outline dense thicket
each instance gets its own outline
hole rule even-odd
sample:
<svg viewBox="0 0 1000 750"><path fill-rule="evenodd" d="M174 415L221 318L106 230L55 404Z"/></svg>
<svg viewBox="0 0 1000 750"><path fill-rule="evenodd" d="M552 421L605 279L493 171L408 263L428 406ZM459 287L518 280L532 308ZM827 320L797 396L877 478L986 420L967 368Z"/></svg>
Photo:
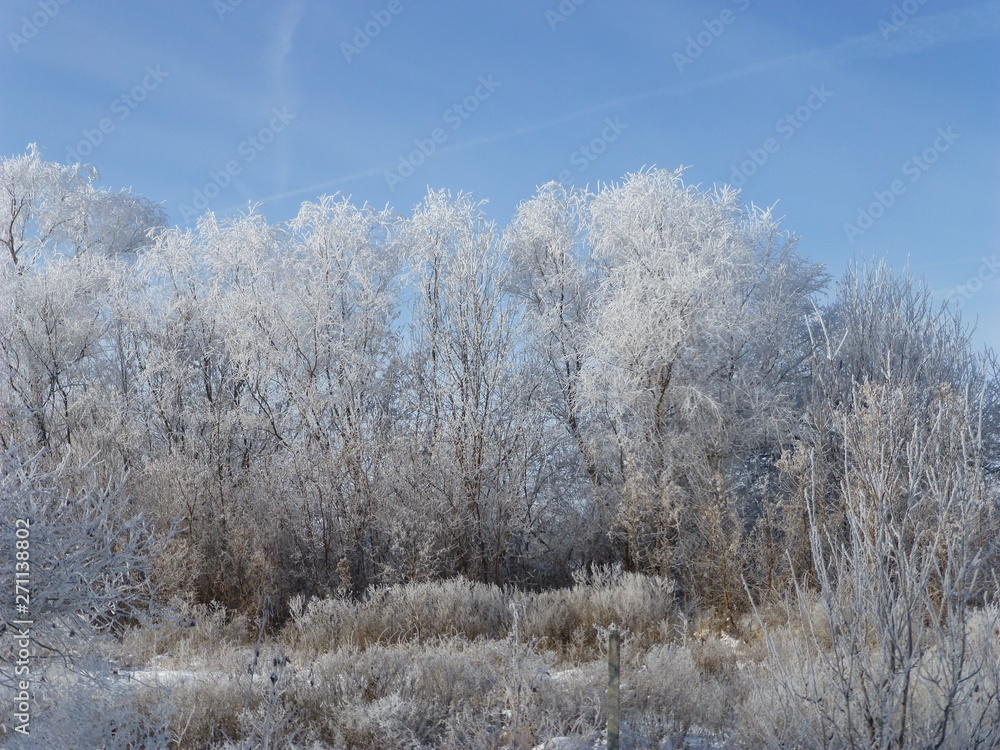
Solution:
<svg viewBox="0 0 1000 750"><path fill-rule="evenodd" d="M224 220L208 213L192 231L165 227L162 212L143 198L96 188L94 171L44 162L35 149L0 164L0 449L46 468L96 465L95 482L118 482L137 512L180 530L155 561L158 582L170 590L256 612L264 597L358 593L373 585L463 576L481 582L542 586L566 582L579 566L617 562L629 570L673 577L683 598L735 614L748 608L749 594L828 584L829 565L881 529L898 529L887 566L910 554L957 554L933 533L947 523L972 547L962 551L969 593L988 589L995 542L996 378L988 358L974 354L962 323L913 278L894 276L882 263L851 269L829 296L824 269L804 258L768 211L745 207L736 191L685 186L679 172L644 171L592 194L549 184L521 205L509 227L494 226L471 196L433 192L407 217L330 197L303 204L295 220L272 225L256 212Z"/></svg>

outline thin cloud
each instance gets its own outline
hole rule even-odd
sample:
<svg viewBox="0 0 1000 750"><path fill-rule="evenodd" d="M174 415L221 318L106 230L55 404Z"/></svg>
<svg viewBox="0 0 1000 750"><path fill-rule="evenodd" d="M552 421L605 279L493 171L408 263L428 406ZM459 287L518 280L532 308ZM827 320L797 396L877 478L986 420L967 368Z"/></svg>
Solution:
<svg viewBox="0 0 1000 750"><path fill-rule="evenodd" d="M291 198L303 194L319 195L324 190L356 180L380 175L398 166L398 159L381 165L369 168L323 182L268 196L262 199L262 203ZM573 113L568 115L545 122L505 131L458 143L447 144L436 150L436 154L465 150L474 147L506 140L571 120L578 117L580 113Z"/></svg>
<svg viewBox="0 0 1000 750"><path fill-rule="evenodd" d="M307 193L317 197L332 187L358 180L379 175L396 166L396 161L379 166L373 167L346 175L330 180L281 193L271 195L261 199L261 203L266 204L273 201L286 199Z"/></svg>
<svg viewBox="0 0 1000 750"><path fill-rule="evenodd" d="M275 27L275 31L267 50L265 60L272 101L279 106L289 108L297 112L299 99L289 59L293 52L295 34L302 20L305 10L305 0L290 0L281 9ZM293 169L293 160L287 139L281 139L275 144L276 184L283 186L287 184Z"/></svg>
<svg viewBox="0 0 1000 750"><path fill-rule="evenodd" d="M774 58L704 78L634 93L587 106L560 117L458 143L444 145L437 153L460 150L504 141L571 121L584 116L642 101L667 96L676 96L714 88L745 77L793 63L827 65L866 59L884 59L919 53L927 50L962 42L1000 36L1000 1L992 0L975 6L928 15L919 14L905 18L906 22L891 30L874 22L876 26L872 33L844 39L834 44ZM395 161L321 183L270 196L264 202L289 198L310 192L321 191L353 181L381 174L395 166ZM887 17L882 20L887 24L894 23Z"/></svg>
<svg viewBox="0 0 1000 750"><path fill-rule="evenodd" d="M873 34L847 39L829 49L830 56L837 60L849 60L898 57L956 43L1000 36L1000 2L987 2L976 6L933 14L908 17L903 24L897 27L891 27L892 20L882 19L885 25Z"/></svg>
<svg viewBox="0 0 1000 750"><path fill-rule="evenodd" d="M269 77L273 86L280 87L286 83L288 59L292 53L295 34L304 14L305 6L303 0L290 0L281 10L275 28L275 32L268 47L266 55L266 61Z"/></svg>
<svg viewBox="0 0 1000 750"><path fill-rule="evenodd" d="M678 95L718 87L734 80L792 63L832 64L865 59L884 59L919 53L931 49L961 42L1000 36L1000 2L990 1L973 7L923 16L908 17L905 23L892 30L877 28L870 34L847 38L835 44L778 57L688 83L681 83L624 96L597 104L573 114L577 116L608 108L669 95Z"/></svg>

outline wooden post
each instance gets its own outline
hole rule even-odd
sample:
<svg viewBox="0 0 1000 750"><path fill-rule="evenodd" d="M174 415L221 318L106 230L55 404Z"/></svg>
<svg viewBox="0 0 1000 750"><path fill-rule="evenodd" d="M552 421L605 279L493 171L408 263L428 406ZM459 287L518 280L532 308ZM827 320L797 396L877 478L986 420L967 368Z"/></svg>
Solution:
<svg viewBox="0 0 1000 750"><path fill-rule="evenodd" d="M609 666L607 689L608 717L607 722L607 750L619 750L620 704L620 633L618 627L612 624L609 630L608 641L608 668Z"/></svg>

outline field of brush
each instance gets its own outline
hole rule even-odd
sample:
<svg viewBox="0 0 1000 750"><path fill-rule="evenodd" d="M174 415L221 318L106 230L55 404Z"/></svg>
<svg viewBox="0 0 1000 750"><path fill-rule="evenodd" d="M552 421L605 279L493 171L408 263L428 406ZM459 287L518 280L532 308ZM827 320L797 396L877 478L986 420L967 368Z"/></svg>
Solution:
<svg viewBox="0 0 1000 750"><path fill-rule="evenodd" d="M622 748L811 746L850 747L837 706L857 709L858 748L866 730L865 703L858 697L838 695L837 668L849 666L859 691L865 689L865 670L876 670L883 654L875 641L856 661L844 660L843 639L833 632L824 596L802 592L799 602L767 605L738 622L723 622L684 611L669 580L606 569L578 578L573 587L540 593L518 592L462 579L375 589L361 601L337 599L294 600L286 623L254 622L217 608L176 603L160 627L131 630L100 655L113 669L58 680L40 696L32 739L10 747L115 747L359 749L601 747L607 714L607 632L613 624L622 630ZM996 736L998 673L996 609L971 609L964 625L969 673L952 708L947 747L976 747L960 744L971 738ZM910 672L909 725L935 728L953 645L927 635L922 653ZM891 700L891 679L881 700Z"/></svg>

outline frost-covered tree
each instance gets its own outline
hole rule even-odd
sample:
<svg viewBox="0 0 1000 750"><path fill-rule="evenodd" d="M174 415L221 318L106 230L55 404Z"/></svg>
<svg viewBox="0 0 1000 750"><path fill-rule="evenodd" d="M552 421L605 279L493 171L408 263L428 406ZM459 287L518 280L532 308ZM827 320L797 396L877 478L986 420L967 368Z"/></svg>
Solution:
<svg viewBox="0 0 1000 750"><path fill-rule="evenodd" d="M275 586L317 592L365 587L377 580L384 555L385 493L380 488L390 430L396 422L392 409L397 338L392 326L398 306L398 268L389 234L395 219L386 212L357 207L333 197L303 205L297 218L285 225L270 225L256 211L226 222L207 215L193 231L165 231L137 265L143 282L136 305L142 334L134 339L133 358L140 363L152 461L149 470L136 478L160 497L161 509L186 519L179 543L190 544L204 564L198 590L236 605L245 598L260 600ZM257 518L277 511L277 523L262 533ZM154 473L177 481L156 483Z"/></svg>
<svg viewBox="0 0 1000 750"><path fill-rule="evenodd" d="M95 186L100 174L93 167L78 165L67 166L42 160L40 151L33 143L25 155L0 160L0 245L7 260L21 273L43 258L58 254L81 255L91 252L118 254L134 251L149 244L149 230L162 226L165 220L162 210L145 199L127 191L112 192Z"/></svg>
<svg viewBox="0 0 1000 750"><path fill-rule="evenodd" d="M11 603L4 611L5 625L17 619L33 619L36 656L44 661L65 659L71 662L85 654L87 643L104 634L118 633L131 623L142 619L153 605L154 583L150 574L152 559L165 537L139 512L121 488L121 480L107 485L94 467L75 467L67 462L48 470L37 457L11 450L0 456L0 514L5 550L23 550L23 555L6 554L2 563L7 579L14 582L15 561L26 560L24 576L28 618L18 617Z"/></svg>
<svg viewBox="0 0 1000 750"><path fill-rule="evenodd" d="M960 389L967 385L975 386L983 383L982 362L971 346L971 331L951 309L935 302L930 288L907 270L898 275L883 260L851 265L834 289L831 302L813 322L811 327L819 355L813 367L813 379L820 394L812 400L824 403L844 404L857 384L914 385L918 387L934 387L946 383Z"/></svg>
<svg viewBox="0 0 1000 750"><path fill-rule="evenodd" d="M275 487L276 497L286 497L309 555L305 561L316 587L364 587L377 580L384 555L385 496L381 485L394 418L393 414L398 337L394 327L398 304L399 266L390 233L396 220L389 212L355 207L342 198L327 197L316 203L304 203L297 217L272 242L229 244L233 265L242 268L247 282L233 287L219 300L226 310L226 336L247 389L246 411L254 429L269 437L284 488Z"/></svg>
<svg viewBox="0 0 1000 750"><path fill-rule="evenodd" d="M996 636L1000 618L995 601L998 521L996 486L986 478L982 437L982 401L945 383L927 391L915 383L894 382L892 364L887 364L882 382L855 384L849 400L835 409L843 443L840 523L834 529L824 508L826 483L817 477L804 491L812 569L796 571L795 598L790 600L787 622L803 624L792 643L775 627L765 626L778 699L771 725L779 728L769 746L799 745L823 736L831 746L900 748L917 747L961 748L997 746L1000 730L995 718L1000 707L1000 663ZM802 462L812 474L825 470L823 458L810 450Z"/></svg>
<svg viewBox="0 0 1000 750"><path fill-rule="evenodd" d="M162 226L164 213L144 198L96 187L97 170L42 161L40 151L32 145L26 155L0 160L0 314L0 421L6 448L16 441L59 453L76 442L77 454L85 457L109 446L104 439L121 420L121 393L129 389L120 350L113 343L115 301L127 272L123 262L151 241L150 232ZM88 432L94 444L88 445L83 433Z"/></svg>
<svg viewBox="0 0 1000 750"><path fill-rule="evenodd" d="M835 288L830 303L810 317L810 329L815 347L809 361L810 378L800 422L781 465L783 474L774 503L780 517L782 554L772 560L777 570L790 558L795 574L812 574L815 554L805 498L814 497L814 522L824 530L817 539L839 543L847 529L843 484L848 474L858 468L852 461L845 461L844 415L851 415L858 404L865 404L862 388L891 388L910 395L896 416L899 429L919 430L921 424L930 423L943 394L952 394L974 411L980 426L976 454L986 472L996 463L998 393L996 372L991 357L973 352L969 329L949 307L935 303L930 288L909 273L896 274L884 261L850 267ZM886 437L885 450L892 454L900 448ZM935 464L935 471L951 471L946 460Z"/></svg>
<svg viewBox="0 0 1000 750"><path fill-rule="evenodd" d="M529 380L519 348L521 308L504 294L509 265L496 227L484 218L481 206L468 196L431 192L401 231L413 279L405 407L408 417L406 443L413 480L407 492L415 503L428 510L430 526L441 534L436 544L444 544L449 568L478 579L496 581L515 571L533 530L539 481L539 421L527 407L536 385Z"/></svg>
<svg viewBox="0 0 1000 750"><path fill-rule="evenodd" d="M760 476L796 422L795 402L809 348L804 318L824 280L820 267L805 261L795 250L795 240L780 232L772 213L741 205L736 192L724 188L706 192L683 184L680 172L650 171L630 176L623 184L605 188L595 197L589 211L589 238L595 257L606 266L583 378L590 404L607 412L620 449L621 499L619 527L631 567L672 569L713 602L730 608L741 595L741 554L746 529L760 511Z"/></svg>
<svg viewBox="0 0 1000 750"><path fill-rule="evenodd" d="M553 495L552 509L561 511L553 526L564 531L551 540L568 566L607 561L611 553L607 531L613 523L609 494L614 492L616 469L614 441L605 414L585 402L581 387L599 282L599 268L590 255L586 225L589 193L549 183L521 205L504 238L511 265L510 286L512 294L524 307L523 345L527 348L538 381L533 405L546 417L546 457L554 477L549 487Z"/></svg>
<svg viewBox="0 0 1000 750"><path fill-rule="evenodd" d="M12 648L0 650L0 686L9 697L27 692L30 698L28 734L20 735L13 731L19 723L5 706L8 739L18 747L63 747L72 742L111 742L104 746L126 747L131 739L150 747L168 747L168 734L158 710L143 712L106 659L104 647L131 626L153 624L157 608L153 563L167 535L139 511L123 488L122 477L109 481L96 465L79 467L66 460L50 469L42 456L9 449L0 455L0 575L11 584L11 593L0 609L0 634Z"/></svg>
<svg viewBox="0 0 1000 750"><path fill-rule="evenodd" d="M73 446L88 456L105 444L103 437L119 418L122 405L111 382L119 376L121 363L109 339L113 328L112 311L124 270L117 260L98 255L73 258L56 257L46 262L45 267L28 274L0 273L4 282L0 309L0 418L8 427L4 439L62 454Z"/></svg>
<svg viewBox="0 0 1000 750"><path fill-rule="evenodd" d="M529 343L535 349L545 369L546 380L552 387L549 408L565 425L576 445L586 474L595 485L602 480L583 424L587 417L579 391L581 373L585 362L586 337L593 314L593 304L598 281L594 264L590 261L584 225L587 195L578 191L567 190L555 183L548 183L534 198L521 204L505 238L512 265L512 290L524 301Z"/></svg>
<svg viewBox="0 0 1000 750"><path fill-rule="evenodd" d="M249 254L259 245L268 246L275 231L253 215L225 223L207 215L194 231L169 230L161 233L153 247L141 255L133 271L139 282L128 287L128 302L122 305L125 324L124 346L137 383L132 424L136 433L128 436L142 457L129 480L146 505L160 517L182 519L181 533L175 544L187 549L193 563L179 570L191 576L177 586L231 604L240 599L256 604L258 589L272 579L274 570L265 552L271 539L270 528L252 538L248 520L260 511L253 505L254 462L266 452L268 439L247 417L247 384L233 350L229 317L236 313L225 303L228 294L253 280L250 270L238 261L240 253Z"/></svg>

